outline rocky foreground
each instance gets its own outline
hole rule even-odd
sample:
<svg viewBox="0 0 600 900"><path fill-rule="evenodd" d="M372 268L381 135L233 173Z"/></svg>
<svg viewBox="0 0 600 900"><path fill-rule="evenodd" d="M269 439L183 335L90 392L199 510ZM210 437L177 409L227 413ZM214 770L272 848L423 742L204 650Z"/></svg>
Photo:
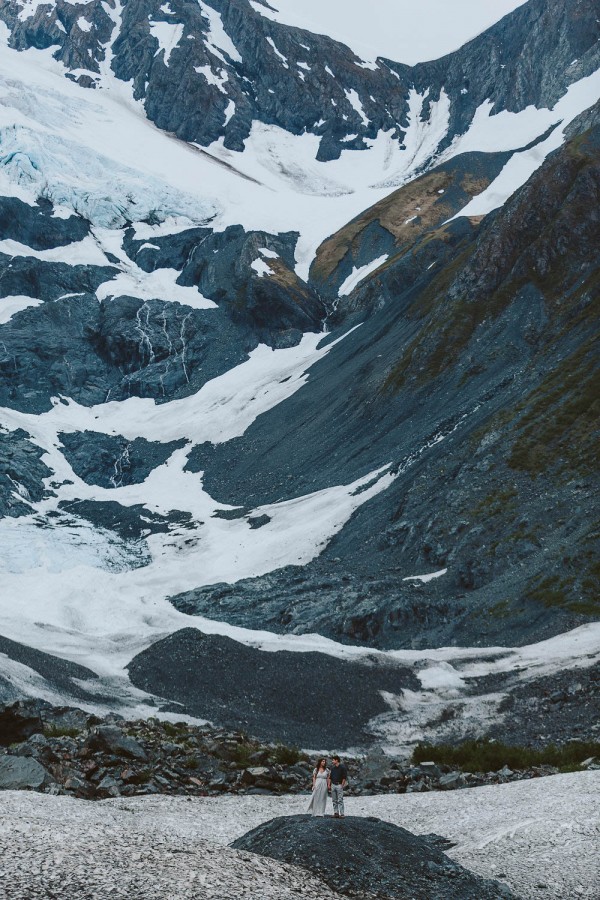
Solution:
<svg viewBox="0 0 600 900"><path fill-rule="evenodd" d="M229 848L232 841L274 817L293 816L306 811L306 796L221 796L198 798L152 796L111 799L96 803L29 792L0 792L0 896L5 900L28 900L39 897L72 900L123 897L132 900L184 900L232 900L243 897L259 900L286 900L293 897L323 899L344 896L307 871L251 852ZM424 836L434 833L448 840L446 856L480 876L506 885L520 900L596 899L600 872L598 858L600 772L583 772L462 791L349 798L347 812L352 816L373 816ZM338 831L341 862L349 859L343 836ZM335 827L341 823L327 818L322 827ZM426 862L424 850L417 864Z"/></svg>
<svg viewBox="0 0 600 900"><path fill-rule="evenodd" d="M207 796L225 793L257 795L305 793L309 790L314 760L296 748L280 744L266 744L239 731L154 719L126 721L113 714L103 719L77 708L55 707L41 700L27 700L0 707L0 790L30 790L91 800L161 794L192 796ZM415 764L391 758L376 749L361 759L344 757L350 776L348 794L358 797L364 793L422 793L504 783L558 774L559 769L548 764L512 769L503 764L497 771L463 772L457 767L425 760ZM579 760L588 768L600 767L597 757Z"/></svg>

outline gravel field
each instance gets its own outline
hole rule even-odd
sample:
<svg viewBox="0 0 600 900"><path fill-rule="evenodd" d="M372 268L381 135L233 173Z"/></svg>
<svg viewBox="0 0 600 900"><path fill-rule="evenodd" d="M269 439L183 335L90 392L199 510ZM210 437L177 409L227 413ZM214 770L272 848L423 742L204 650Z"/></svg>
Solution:
<svg viewBox="0 0 600 900"><path fill-rule="evenodd" d="M15 900L43 897L76 900L80 898L196 898L222 900L233 898L324 898L336 896L317 880L291 867L245 853L240 854L223 846L271 817L305 812L309 797L232 796L195 799L161 796L109 800L95 803L33 793L5 792L0 797L0 897ZM435 832L456 844L447 853L466 867L483 876L503 880L520 898L600 899L600 771L591 771L451 792L348 798L348 815L374 815L421 834Z"/></svg>

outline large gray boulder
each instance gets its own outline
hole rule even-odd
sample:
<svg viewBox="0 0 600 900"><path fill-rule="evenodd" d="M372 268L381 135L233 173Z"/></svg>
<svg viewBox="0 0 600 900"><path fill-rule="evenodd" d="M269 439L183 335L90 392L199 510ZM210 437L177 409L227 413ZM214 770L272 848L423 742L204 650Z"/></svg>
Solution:
<svg viewBox="0 0 600 900"><path fill-rule="evenodd" d="M49 772L36 760L30 757L11 756L7 755L0 757L0 790L16 790L29 789L38 790L52 783L53 779Z"/></svg>
<svg viewBox="0 0 600 900"><path fill-rule="evenodd" d="M116 755L142 760L146 760L147 756L142 746L134 739L129 737L125 734L116 726L99 726L94 728L86 742L86 746L92 750L107 751Z"/></svg>

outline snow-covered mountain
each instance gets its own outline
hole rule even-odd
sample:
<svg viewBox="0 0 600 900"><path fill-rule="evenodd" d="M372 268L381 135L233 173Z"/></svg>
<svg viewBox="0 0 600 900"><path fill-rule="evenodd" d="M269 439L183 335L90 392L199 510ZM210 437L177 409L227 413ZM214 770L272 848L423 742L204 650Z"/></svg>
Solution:
<svg viewBox="0 0 600 900"><path fill-rule="evenodd" d="M545 643L529 657L536 676L598 661L594 504L594 331L596 327L600 114L600 10L584 0L453 4L450 22L446 3L379 0L367 14L363 3L274 0L95 0L85 3L0 0L0 632L7 640L0 689L4 695L76 696L86 704L147 703L149 690L202 714L183 689L167 692L163 667L184 668L190 635L177 647L177 631L194 627L263 649L297 649L361 657L373 651L463 645L531 644L579 627L548 659ZM412 702L411 714L468 687L454 672L452 650ZM137 653L156 648L156 662L136 689L125 671ZM45 653L87 668L58 687ZM468 678L493 675L493 661Z"/></svg>

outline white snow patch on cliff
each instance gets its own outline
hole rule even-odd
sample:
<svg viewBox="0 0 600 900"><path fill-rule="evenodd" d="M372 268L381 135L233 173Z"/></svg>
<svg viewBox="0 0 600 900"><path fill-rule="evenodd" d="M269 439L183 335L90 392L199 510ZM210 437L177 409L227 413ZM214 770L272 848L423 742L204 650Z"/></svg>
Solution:
<svg viewBox="0 0 600 900"><path fill-rule="evenodd" d="M15 315L19 312L27 308L39 305L44 301L34 297L19 295L13 295L0 298L0 324L6 324Z"/></svg>
<svg viewBox="0 0 600 900"><path fill-rule="evenodd" d="M184 26L181 24L174 24L163 22L152 22L150 25L150 32L157 41L159 46L155 54L156 57L161 51L164 53L163 60L164 65L168 68L171 52L178 47L184 31Z"/></svg>
<svg viewBox="0 0 600 900"><path fill-rule="evenodd" d="M198 74L202 75L209 84L217 87L220 92L226 95L226 90L224 86L228 80L228 74L225 69L217 69L217 71L213 71L213 68L209 65L194 67L194 71Z"/></svg>
<svg viewBox="0 0 600 900"><path fill-rule="evenodd" d="M347 277L341 285L338 292L339 296L344 296L350 294L357 285L387 260L387 255L382 255L366 265L359 267L354 267L351 273Z"/></svg>
<svg viewBox="0 0 600 900"><path fill-rule="evenodd" d="M273 50L275 54L281 61L284 67L285 68L289 68L287 57L279 51L275 44L273 39L269 35L266 40Z"/></svg>
<svg viewBox="0 0 600 900"><path fill-rule="evenodd" d="M101 284L95 293L100 301L109 297L129 296L145 300L158 299L169 302L176 302L197 309L208 309L218 307L215 303L202 295L196 287L178 285L175 280L181 275L177 270L165 268L158 269L148 273L132 265L129 271L120 273L112 279Z"/></svg>
<svg viewBox="0 0 600 900"><path fill-rule="evenodd" d="M263 259L257 258L251 264L251 268L256 272L259 277L270 276L276 273L272 270L269 266Z"/></svg>
<svg viewBox="0 0 600 900"><path fill-rule="evenodd" d="M365 127L368 127L369 123L359 96L355 88L350 90L345 90L345 94L346 98L353 108L359 115Z"/></svg>
<svg viewBox="0 0 600 900"><path fill-rule="evenodd" d="M12 239L6 239L0 240L0 253L13 257L30 257L49 262L64 262L73 265L90 265L105 266L109 265L108 260L97 243L91 235L87 235L82 240L54 248L43 250L37 250Z"/></svg>
<svg viewBox="0 0 600 900"><path fill-rule="evenodd" d="M230 37L225 30L221 16L217 11L200 0L198 0L203 16L209 21L209 29L207 37L207 44L212 53L227 64L227 60L223 59L223 53L227 55L231 61L238 62L242 62L242 58Z"/></svg>
<svg viewBox="0 0 600 900"><path fill-rule="evenodd" d="M435 572L423 575L407 576L403 578L403 581L419 581L423 583L426 583L436 579L446 574L448 570L445 568Z"/></svg>

